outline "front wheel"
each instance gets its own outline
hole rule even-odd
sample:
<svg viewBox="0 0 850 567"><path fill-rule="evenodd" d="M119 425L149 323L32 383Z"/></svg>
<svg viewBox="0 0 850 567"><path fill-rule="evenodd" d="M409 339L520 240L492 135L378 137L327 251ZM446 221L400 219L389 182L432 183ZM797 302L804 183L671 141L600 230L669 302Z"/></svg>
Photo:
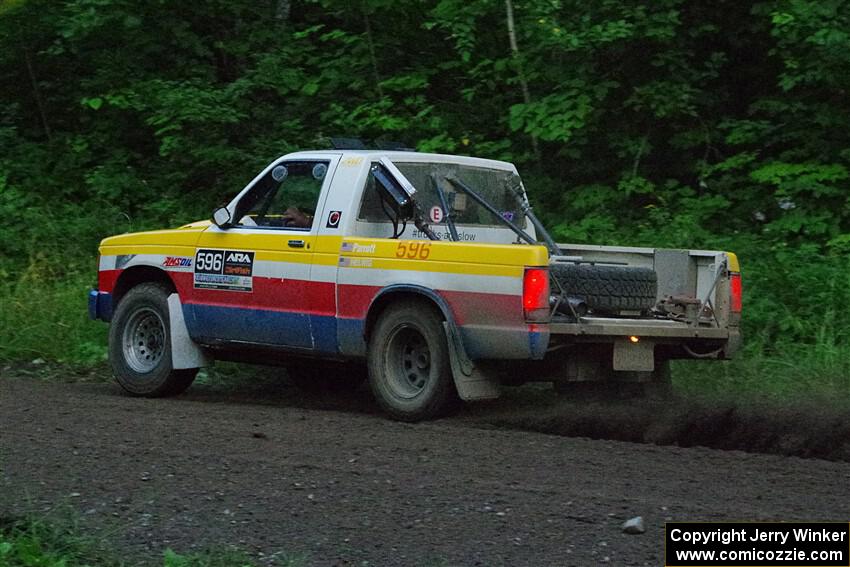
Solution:
<svg viewBox="0 0 850 567"><path fill-rule="evenodd" d="M405 421L418 421L434 418L448 410L458 399L452 377L447 340L440 318L434 310L420 303L406 302L390 306L381 316L370 336L368 358L369 380L374 396L383 409L393 418Z"/></svg>
<svg viewBox="0 0 850 567"><path fill-rule="evenodd" d="M132 288L120 302L111 323L109 334L109 357L117 383L128 393L135 396L156 397L180 394L193 382L198 369L173 370L172 363L168 301L169 290L160 283L144 283Z"/></svg>

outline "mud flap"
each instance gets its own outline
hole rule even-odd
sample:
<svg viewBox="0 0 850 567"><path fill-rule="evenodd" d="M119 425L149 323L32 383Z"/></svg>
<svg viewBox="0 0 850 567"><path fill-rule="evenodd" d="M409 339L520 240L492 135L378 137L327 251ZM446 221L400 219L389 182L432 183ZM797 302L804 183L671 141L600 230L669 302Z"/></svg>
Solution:
<svg viewBox="0 0 850 567"><path fill-rule="evenodd" d="M500 397L500 390L498 380L482 371L467 355L464 346L457 330L447 322L443 322L444 328L446 333L453 377L458 394L462 400L467 401L494 399Z"/></svg>
<svg viewBox="0 0 850 567"><path fill-rule="evenodd" d="M185 322L181 303L178 294L172 293L168 298L172 360L172 368L179 369L199 368L212 365L213 359L207 352L190 338Z"/></svg>

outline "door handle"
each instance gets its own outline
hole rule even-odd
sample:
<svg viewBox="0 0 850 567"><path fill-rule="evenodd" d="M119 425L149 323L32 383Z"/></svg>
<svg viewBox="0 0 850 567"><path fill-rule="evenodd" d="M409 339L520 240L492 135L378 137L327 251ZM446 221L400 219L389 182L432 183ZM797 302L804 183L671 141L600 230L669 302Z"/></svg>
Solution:
<svg viewBox="0 0 850 567"><path fill-rule="evenodd" d="M306 245L304 240L289 240L288 243L289 247L298 248L302 248Z"/></svg>

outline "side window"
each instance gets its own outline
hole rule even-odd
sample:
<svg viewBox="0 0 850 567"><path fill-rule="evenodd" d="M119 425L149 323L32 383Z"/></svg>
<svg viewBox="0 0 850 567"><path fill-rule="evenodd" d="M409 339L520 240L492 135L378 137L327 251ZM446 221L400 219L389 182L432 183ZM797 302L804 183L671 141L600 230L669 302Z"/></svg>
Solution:
<svg viewBox="0 0 850 567"><path fill-rule="evenodd" d="M395 162L398 168L416 189L416 201L425 215L429 216L433 209L438 209L440 220L435 220L436 215L429 220L432 225L445 225L445 213L435 184L439 183L450 209L452 217L457 225L503 227L492 214L446 180L450 176L455 176L463 181L494 206L504 218L517 223L522 228L527 228L526 219L521 213L511 189L518 181L513 172L447 163L416 163ZM367 179L357 220L374 223L389 222L387 213L383 210L381 198L377 190L375 177L370 173Z"/></svg>
<svg viewBox="0 0 850 567"><path fill-rule="evenodd" d="M310 229L312 224L324 180L328 170L329 161L297 161L278 164L262 178L253 187L240 201L236 212L237 226L248 227Z"/></svg>
<svg viewBox="0 0 850 567"><path fill-rule="evenodd" d="M357 218L362 221L373 222L389 222L387 214L383 209L382 204L382 200L376 186L376 181L374 175L370 172L367 179L359 212Z"/></svg>

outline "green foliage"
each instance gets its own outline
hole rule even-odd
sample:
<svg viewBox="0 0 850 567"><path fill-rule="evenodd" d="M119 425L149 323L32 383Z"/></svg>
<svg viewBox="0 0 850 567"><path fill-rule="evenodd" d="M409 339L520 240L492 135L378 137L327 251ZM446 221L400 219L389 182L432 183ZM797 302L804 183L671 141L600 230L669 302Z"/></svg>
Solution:
<svg viewBox="0 0 850 567"><path fill-rule="evenodd" d="M95 543L78 535L73 526L50 523L41 519L32 517L12 520L0 518L0 564L9 567L77 567L90 566L117 567L122 564L101 551Z"/></svg>
<svg viewBox="0 0 850 567"><path fill-rule="evenodd" d="M139 562L118 560L116 551L102 549L102 545L92 539L81 535L73 524L51 521L34 516L18 519L0 519L0 565L7 567L119 567ZM235 549L227 549L187 554L180 554L169 548L163 552L162 567L254 567L260 564L245 553ZM305 557L298 555L276 554L268 564L274 567L299 567L307 564Z"/></svg>

